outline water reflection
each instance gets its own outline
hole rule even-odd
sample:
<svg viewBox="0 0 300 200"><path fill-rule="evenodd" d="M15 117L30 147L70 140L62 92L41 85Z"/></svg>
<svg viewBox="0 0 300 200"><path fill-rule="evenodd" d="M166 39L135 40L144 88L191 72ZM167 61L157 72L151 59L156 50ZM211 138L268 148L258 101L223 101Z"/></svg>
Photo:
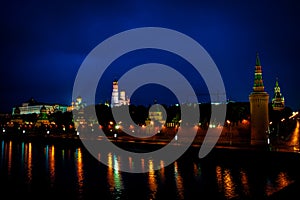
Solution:
<svg viewBox="0 0 300 200"><path fill-rule="evenodd" d="M77 148L75 152L76 165L77 177L77 181L78 193L81 194L83 193L84 179L83 161L82 157L82 153L81 148Z"/></svg>
<svg viewBox="0 0 300 200"><path fill-rule="evenodd" d="M238 195L235 190L236 190L236 184L234 183L232 175L230 170L226 168L224 169L223 170L221 166L217 166L216 169L216 175L219 192L222 192L227 199L237 198L238 196ZM243 178L246 179L246 177Z"/></svg>
<svg viewBox="0 0 300 200"><path fill-rule="evenodd" d="M25 163L27 163L26 174L27 179L27 183L29 183L29 185L32 181L32 177L33 179L32 174L32 144L30 143L26 143L25 146L25 151L24 149L25 153L24 155L25 157ZM21 146L24 147L24 145Z"/></svg>
<svg viewBox="0 0 300 200"><path fill-rule="evenodd" d="M148 176L148 180L150 192L150 199L155 199L157 190L157 182L154 167L153 160L149 160L148 165L149 169Z"/></svg>
<svg viewBox="0 0 300 200"><path fill-rule="evenodd" d="M141 164L142 172L146 171L145 170L145 160L143 159L141 159Z"/></svg>
<svg viewBox="0 0 300 200"><path fill-rule="evenodd" d="M4 159L4 151L5 153L4 148L4 144L5 146L4 139L1 143L1 161L5 160ZM2 161L1 164L3 163Z"/></svg>
<svg viewBox="0 0 300 200"><path fill-rule="evenodd" d="M275 180L269 179L267 181L265 191L266 195L269 196L278 191L286 187L292 183L294 182L294 181L290 179L290 178L286 172L280 172L277 176Z"/></svg>
<svg viewBox="0 0 300 200"><path fill-rule="evenodd" d="M224 179L223 180L224 191L225 197L228 197L226 198L230 199L238 197L238 195L235 190L236 188L236 186L233 180L233 178L230 170L229 169L225 169L223 175Z"/></svg>
<svg viewBox="0 0 300 200"><path fill-rule="evenodd" d="M0 184L5 185L14 191L38 192L42 188L44 192L61 191L65 191L76 195L76 197L84 199L86 194L90 192L100 192L114 199L134 198L138 194L142 198L147 197L147 199L184 199L191 196L205 193L214 194L226 199L247 199L253 196L261 195L270 196L296 181L298 176L293 177L289 176L294 173L295 165L300 163L293 163L292 169L285 165L281 168L260 167L249 164L243 165L237 164L233 165L221 162L217 164L190 160L176 161L169 166L165 166L164 160L157 161L150 159L145 159L135 160L130 157L124 157L111 153L101 154L101 159L107 161L108 166L102 165L91 166L88 158L89 154L85 154L83 147L65 147L45 144L43 145L32 142L6 141L1 141L0 148ZM124 164L134 171L135 168L142 169L148 173L134 174L124 173L119 170ZM155 170L157 166L161 166L159 170ZM15 187L16 183L23 187ZM98 158L100 161L100 152Z"/></svg>
<svg viewBox="0 0 300 200"><path fill-rule="evenodd" d="M165 165L163 160L161 160L160 163L160 168L159 172L160 176L160 179L162 183L165 183Z"/></svg>
<svg viewBox="0 0 300 200"><path fill-rule="evenodd" d="M49 145L46 145L45 150L44 148L45 159L46 157L45 162L46 168L49 174L50 182L50 186L53 187L55 180L55 148L53 144L49 149Z"/></svg>
<svg viewBox="0 0 300 200"><path fill-rule="evenodd" d="M241 169L240 174L241 181L243 189L243 192L245 195L246 196L250 195L250 191L249 184L248 175L247 177L246 171L243 170L245 169Z"/></svg>
<svg viewBox="0 0 300 200"><path fill-rule="evenodd" d="M112 192L114 199L121 199L122 192L123 188L123 184L121 175L119 170L120 160L115 154L113 156L112 153L108 153L107 157L108 159L107 180L110 187L109 188L110 191Z"/></svg>
<svg viewBox="0 0 300 200"><path fill-rule="evenodd" d="M129 164L129 168L131 172L134 166L133 165L132 157L129 157L128 160Z"/></svg>
<svg viewBox="0 0 300 200"><path fill-rule="evenodd" d="M201 169L200 165L199 165L195 163L193 163L193 166L194 176L197 177L201 176Z"/></svg>
<svg viewBox="0 0 300 200"><path fill-rule="evenodd" d="M180 173L178 168L178 164L176 160L174 163L174 176L176 184L176 186L179 200L180 199L184 199L184 190L183 179Z"/></svg>
<svg viewBox="0 0 300 200"><path fill-rule="evenodd" d="M9 141L8 148L8 151L5 152L8 152L8 160L7 164L8 168L8 175L10 176L11 175L12 161L12 141ZM8 147L5 148L6 150L7 148ZM6 145L7 147L7 142Z"/></svg>
<svg viewBox="0 0 300 200"><path fill-rule="evenodd" d="M249 178L246 171L243 168L239 169L239 177L234 177L232 174L232 170L224 167L223 168L220 166L216 166L216 177L217 181L218 189L219 192L223 193L227 200L228 199L233 199L241 197L241 196L250 197L251 195L250 185ZM268 196L269 196L282 189L294 182L295 181L291 179L286 172L282 171L279 171L275 178L272 176L266 176L266 184L264 189L264 193ZM241 189L240 193L238 193L239 188ZM240 183L242 184L238 184L238 180Z"/></svg>

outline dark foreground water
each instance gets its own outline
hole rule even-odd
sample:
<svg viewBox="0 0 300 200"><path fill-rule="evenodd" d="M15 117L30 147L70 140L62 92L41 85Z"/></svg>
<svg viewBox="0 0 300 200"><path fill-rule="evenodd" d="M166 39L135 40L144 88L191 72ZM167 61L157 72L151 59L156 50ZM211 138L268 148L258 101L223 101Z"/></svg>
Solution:
<svg viewBox="0 0 300 200"><path fill-rule="evenodd" d="M197 158L197 150L190 150L179 159L172 164L156 171L152 170L153 166L158 164L164 166L164 162L156 163L150 161L142 164L151 172L138 174L130 173L125 173L112 169L121 165L122 159L110 153L101 155L101 159L108 159L109 167L99 162L86 151L84 147L78 144L59 142L52 143L34 141L0 140L0 187L1 199L8 199L19 198L28 199L32 197L40 199L117 199L232 199L267 199L275 197L279 193L298 184L300 179L300 158L297 153L262 152L242 150L236 150L216 149L203 159ZM293 191L289 191L283 194L297 194L297 187Z"/></svg>

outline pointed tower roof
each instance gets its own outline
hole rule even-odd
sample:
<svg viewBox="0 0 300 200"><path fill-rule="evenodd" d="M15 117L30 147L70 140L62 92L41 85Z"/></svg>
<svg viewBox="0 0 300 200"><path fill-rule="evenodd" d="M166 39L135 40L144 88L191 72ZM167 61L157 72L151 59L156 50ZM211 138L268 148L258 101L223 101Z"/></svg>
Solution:
<svg viewBox="0 0 300 200"><path fill-rule="evenodd" d="M256 54L256 66L261 66L261 65L258 52Z"/></svg>
<svg viewBox="0 0 300 200"><path fill-rule="evenodd" d="M276 80L275 87L279 87L278 81L278 77L276 77Z"/></svg>
<svg viewBox="0 0 300 200"><path fill-rule="evenodd" d="M265 92L264 89L264 87L262 75L262 68L260 63L260 59L259 58L258 53L256 53L256 58L255 71L254 75L255 75L254 79L254 83L253 90L255 92Z"/></svg>
<svg viewBox="0 0 300 200"><path fill-rule="evenodd" d="M274 89L274 95L272 99L272 105L274 110L282 110L285 106L285 102L284 97L281 93L278 81L278 78L276 78L276 81Z"/></svg>

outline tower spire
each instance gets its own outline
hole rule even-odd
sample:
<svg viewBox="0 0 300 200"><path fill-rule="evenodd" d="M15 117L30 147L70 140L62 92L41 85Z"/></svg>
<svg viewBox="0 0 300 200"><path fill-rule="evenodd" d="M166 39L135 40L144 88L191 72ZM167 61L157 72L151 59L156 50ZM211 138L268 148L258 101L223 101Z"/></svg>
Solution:
<svg viewBox="0 0 300 200"><path fill-rule="evenodd" d="M255 74L253 90L255 92L264 92L264 86L262 76L262 68L260 63L260 59L259 58L258 53L256 53L256 57Z"/></svg>
<svg viewBox="0 0 300 200"><path fill-rule="evenodd" d="M261 66L260 60L259 57L259 53L257 51L256 56L256 66Z"/></svg>
<svg viewBox="0 0 300 200"><path fill-rule="evenodd" d="M283 110L285 106L285 101L283 95L281 93L278 81L278 77L277 76L275 85L274 90L274 95L272 99L272 104L273 110Z"/></svg>

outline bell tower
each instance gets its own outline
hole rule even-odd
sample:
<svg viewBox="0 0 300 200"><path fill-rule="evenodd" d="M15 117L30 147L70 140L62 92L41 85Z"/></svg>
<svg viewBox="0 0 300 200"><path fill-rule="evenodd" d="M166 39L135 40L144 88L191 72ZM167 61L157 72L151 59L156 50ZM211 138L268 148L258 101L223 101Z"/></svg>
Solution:
<svg viewBox="0 0 300 200"><path fill-rule="evenodd" d="M112 99L111 100L111 107L114 107L119 105L119 95L118 86L118 82L119 81L115 80L114 79L113 83Z"/></svg>
<svg viewBox="0 0 300 200"><path fill-rule="evenodd" d="M267 136L269 128L269 116L268 109L269 99L269 95L266 91L265 93L262 75L262 65L261 67L259 56L257 52L256 56L256 60L254 81L253 90L249 96L250 105L251 133L251 145L263 145L267 144Z"/></svg>

